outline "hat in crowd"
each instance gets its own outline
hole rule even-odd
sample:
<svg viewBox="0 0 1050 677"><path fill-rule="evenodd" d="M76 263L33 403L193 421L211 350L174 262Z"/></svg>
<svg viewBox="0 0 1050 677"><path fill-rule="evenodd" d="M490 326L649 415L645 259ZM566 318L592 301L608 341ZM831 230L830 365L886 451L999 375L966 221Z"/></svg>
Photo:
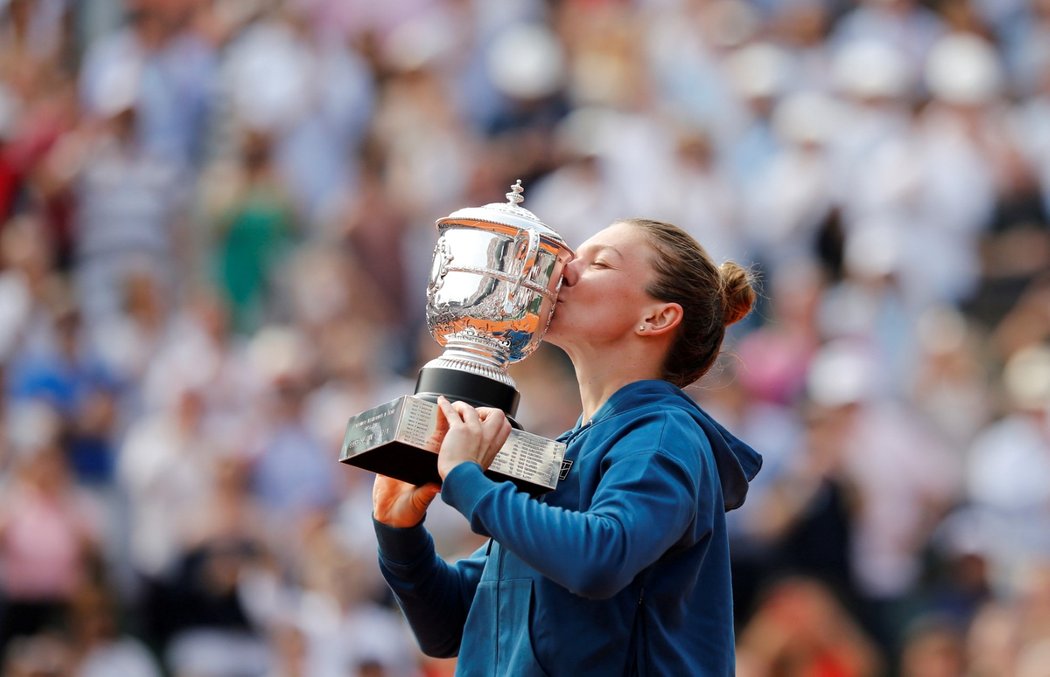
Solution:
<svg viewBox="0 0 1050 677"><path fill-rule="evenodd" d="M614 113L608 109L600 106L582 106L574 109L559 122L555 130L555 143L562 151L580 157L597 157L606 154L615 142L614 131L615 126Z"/></svg>
<svg viewBox="0 0 1050 677"><path fill-rule="evenodd" d="M813 91L806 91L788 95L774 109L772 120L773 127L780 138L792 143L801 144L824 144L831 141L841 126L841 105L831 97L822 93Z"/></svg>
<svg viewBox="0 0 1050 677"><path fill-rule="evenodd" d="M264 130L286 129L302 117L310 102L315 79L316 65L310 52L287 27L263 23L251 28L231 47L223 73L224 84L228 89L234 113L239 121L249 128Z"/></svg>
<svg viewBox="0 0 1050 677"><path fill-rule="evenodd" d="M807 379L807 394L816 405L833 408L864 402L875 390L876 365L869 352L854 341L844 340L837 340L825 344L816 354L811 362Z"/></svg>
<svg viewBox="0 0 1050 677"><path fill-rule="evenodd" d="M300 331L290 326L268 326L259 330L252 339L248 349L250 362L257 371L262 374L265 381L272 385L281 385L298 381L306 377L312 365L314 357L314 350Z"/></svg>
<svg viewBox="0 0 1050 677"><path fill-rule="evenodd" d="M913 84L908 64L901 52L882 40L865 39L849 42L834 54L831 69L833 82L836 88L845 95L861 99L896 99L906 96Z"/></svg>
<svg viewBox="0 0 1050 677"><path fill-rule="evenodd" d="M433 9L401 22L385 36L381 44L381 57L384 64L396 71L405 73L435 68L456 52L458 31L453 19L448 13Z"/></svg>
<svg viewBox="0 0 1050 677"><path fill-rule="evenodd" d="M750 99L776 98L786 90L790 83L790 58L782 48L767 42L753 42L733 52L726 59L726 69L734 87L744 97Z"/></svg>
<svg viewBox="0 0 1050 677"><path fill-rule="evenodd" d="M551 30L544 25L523 23L514 26L504 31L496 37L487 55L488 73L497 89L511 97L528 100L539 99L552 95L560 88L564 80L565 59L561 43Z"/></svg>
<svg viewBox="0 0 1050 677"><path fill-rule="evenodd" d="M1007 396L1015 407L1026 410L1050 410L1050 345L1044 343L1028 346L1019 350L1008 359L1003 371L1003 381Z"/></svg>
<svg viewBox="0 0 1050 677"><path fill-rule="evenodd" d="M958 33L947 35L936 42L930 52L925 67L925 76L927 88L934 97L947 103L961 105L979 105L991 101L998 95L1003 84L1003 76L1001 64L995 49L989 42L975 35Z"/></svg>
<svg viewBox="0 0 1050 677"><path fill-rule="evenodd" d="M100 72L95 80L86 87L87 106L98 115L106 118L114 116L133 108L138 104L141 92L142 64L135 58L112 62Z"/></svg>
<svg viewBox="0 0 1050 677"><path fill-rule="evenodd" d="M904 238L901 225L891 220L874 218L859 221L854 228L847 232L844 245L844 262L847 269L852 273L865 278L875 278L889 275L897 271L902 263Z"/></svg>
<svg viewBox="0 0 1050 677"><path fill-rule="evenodd" d="M62 427L61 415L52 404L42 399L15 400L9 406L6 441L12 451L19 457L28 457L58 440Z"/></svg>

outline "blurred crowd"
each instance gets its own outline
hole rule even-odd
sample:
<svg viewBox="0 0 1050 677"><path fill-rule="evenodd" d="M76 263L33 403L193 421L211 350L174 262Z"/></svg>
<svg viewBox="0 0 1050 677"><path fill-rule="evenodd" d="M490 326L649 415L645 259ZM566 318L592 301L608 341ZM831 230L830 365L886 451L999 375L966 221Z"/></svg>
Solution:
<svg viewBox="0 0 1050 677"><path fill-rule="evenodd" d="M0 677L301 677L449 675L454 662L422 658L378 577L370 518L370 475L336 462L346 417L411 391L418 367L440 351L423 318L437 217L495 201L520 177L527 207L575 245L619 216L671 220L691 232L715 257L748 265L762 283L758 310L732 331L716 369L690 393L766 458L745 507L732 514L739 675L1050 676L1050 0L569 0L0 0ZM574 424L579 404L570 365L556 349L545 347L511 370L523 397L518 419L531 431L553 437ZM453 558L480 545L460 516L439 503L427 519L442 554Z"/></svg>

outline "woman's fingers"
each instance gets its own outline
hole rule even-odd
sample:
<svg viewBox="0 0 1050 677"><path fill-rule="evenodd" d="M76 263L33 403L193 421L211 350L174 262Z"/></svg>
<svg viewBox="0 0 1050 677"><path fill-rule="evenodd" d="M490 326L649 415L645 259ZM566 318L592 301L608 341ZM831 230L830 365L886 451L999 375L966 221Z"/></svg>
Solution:
<svg viewBox="0 0 1050 677"><path fill-rule="evenodd" d="M479 424L481 420L477 411L474 407L464 402L460 401L451 402L443 396L438 396L438 404L450 424L460 423L464 423L468 425L475 425Z"/></svg>
<svg viewBox="0 0 1050 677"><path fill-rule="evenodd" d="M443 396L439 396L437 399L437 403L439 408L442 412L446 420L450 424L456 420L462 420L458 413L452 405L452 403Z"/></svg>
<svg viewBox="0 0 1050 677"><path fill-rule="evenodd" d="M479 416L483 428L494 433L498 433L505 425L508 426L510 425L503 411L496 409L491 409L485 412L479 412Z"/></svg>
<svg viewBox="0 0 1050 677"><path fill-rule="evenodd" d="M438 403L444 417L449 421L449 429L441 444L438 462L438 468L442 478L456 465L463 462L474 461L486 469L506 440L510 432L510 424L502 410L489 407L474 407L464 402L449 402L445 397L438 397Z"/></svg>

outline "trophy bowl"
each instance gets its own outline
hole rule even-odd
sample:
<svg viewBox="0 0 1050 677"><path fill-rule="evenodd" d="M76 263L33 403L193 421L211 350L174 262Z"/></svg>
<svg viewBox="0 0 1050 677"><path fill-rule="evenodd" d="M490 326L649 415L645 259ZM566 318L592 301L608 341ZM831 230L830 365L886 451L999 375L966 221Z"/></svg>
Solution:
<svg viewBox="0 0 1050 677"><path fill-rule="evenodd" d="M444 349L442 355L423 366L415 393L425 399L436 399L436 395L454 396L477 406L495 406L513 417L517 402L517 389L507 370L509 365L525 358L537 349L550 322L565 266L574 255L561 236L520 206L522 189L520 179L507 194L508 203L493 203L483 207L461 209L437 221L439 232L427 294L426 319L430 333Z"/></svg>
<svg viewBox="0 0 1050 677"><path fill-rule="evenodd" d="M426 320L430 333L444 349L441 355L421 367L414 392L349 418L340 461L416 484L441 481L435 466L444 422L436 403L438 396L504 410L514 429L486 472L491 478L512 481L520 488L536 495L554 489L561 473L565 444L527 432L513 419L520 395L507 370L510 364L526 358L537 349L549 324L565 267L574 255L561 236L521 206L523 190L519 179L506 196L508 202L458 210L437 221L438 237L427 291Z"/></svg>

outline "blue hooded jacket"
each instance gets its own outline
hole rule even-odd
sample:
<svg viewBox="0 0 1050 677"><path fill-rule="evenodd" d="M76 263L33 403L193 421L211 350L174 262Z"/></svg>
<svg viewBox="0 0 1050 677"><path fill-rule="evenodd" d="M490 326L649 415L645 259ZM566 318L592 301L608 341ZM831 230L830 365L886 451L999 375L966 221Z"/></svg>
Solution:
<svg viewBox="0 0 1050 677"><path fill-rule="evenodd" d="M616 392L587 423L563 434L569 470L553 492L534 499L507 482L490 481L477 464L462 464L449 473L442 488L442 498L465 516L475 532L492 537L487 546L451 565L436 555L431 537L422 526L399 530L375 522L382 570L425 653L441 657L459 656L456 675L732 675L735 665L730 562L724 512L742 504L750 481L761 467L761 456L714 421L681 390L665 381L635 381Z"/></svg>

